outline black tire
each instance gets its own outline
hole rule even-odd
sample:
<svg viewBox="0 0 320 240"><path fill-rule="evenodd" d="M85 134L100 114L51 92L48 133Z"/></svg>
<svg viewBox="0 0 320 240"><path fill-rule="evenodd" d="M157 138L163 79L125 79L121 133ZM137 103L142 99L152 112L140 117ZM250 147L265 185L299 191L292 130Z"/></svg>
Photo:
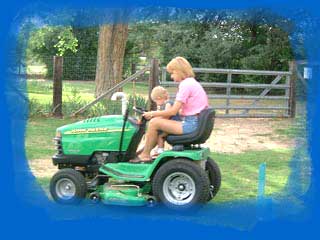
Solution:
<svg viewBox="0 0 320 240"><path fill-rule="evenodd" d="M176 210L187 209L194 209L199 207L206 203L209 195L209 180L206 172L196 163L187 159L183 159L179 159L171 160L165 163L159 168L154 177L152 183L152 188L154 196L165 205Z"/></svg>
<svg viewBox="0 0 320 240"><path fill-rule="evenodd" d="M86 196L87 190L87 185L84 176L79 172L73 169L67 168L66 169L62 169L57 172L52 178L50 182L50 191L51 195L56 202L63 204L76 204L80 202Z"/></svg>
<svg viewBox="0 0 320 240"><path fill-rule="evenodd" d="M216 162L213 159L209 158L208 158L206 162L206 171L208 175L210 183L210 193L208 199L208 201L212 200L215 196L219 190L221 185L221 174L220 169Z"/></svg>

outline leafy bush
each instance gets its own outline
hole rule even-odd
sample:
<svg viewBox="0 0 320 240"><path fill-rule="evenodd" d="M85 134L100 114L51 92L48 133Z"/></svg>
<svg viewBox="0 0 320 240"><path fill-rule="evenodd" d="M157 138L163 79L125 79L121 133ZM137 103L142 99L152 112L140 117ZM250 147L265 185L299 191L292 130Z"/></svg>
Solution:
<svg viewBox="0 0 320 240"><path fill-rule="evenodd" d="M121 114L121 101L113 101L109 99L104 99L92 106L82 113L81 116L86 117L95 117L105 115L117 115ZM75 112L90 102L84 98L79 90L75 87L71 87L70 93L66 97L62 104L62 114L65 116L71 116ZM40 100L30 99L29 104L29 117L38 116L49 116L52 112L52 101L46 102L40 102ZM37 93L49 92L52 91L52 83L48 82L49 83L43 82L33 81L28 83L28 92ZM143 97L138 95L134 97L133 95L129 95L128 100L128 104L127 106L129 110L131 115L133 114L132 108L135 102L137 107L146 108L147 106L147 100Z"/></svg>
<svg viewBox="0 0 320 240"><path fill-rule="evenodd" d="M47 116L51 114L52 110L52 103L42 103L35 99L29 99L29 117L42 116Z"/></svg>
<svg viewBox="0 0 320 240"><path fill-rule="evenodd" d="M63 115L70 115L74 112L81 108L83 106L87 104L87 102L81 99L80 93L76 88L72 88L71 91L71 96L67 95L67 101L64 101L62 105L63 111Z"/></svg>
<svg viewBox="0 0 320 240"><path fill-rule="evenodd" d="M147 99L143 97L138 95L134 97L135 96L130 95L128 101L128 105L129 113L132 114L133 112L132 108L133 108L134 104L134 100L135 102L136 107L139 107L145 109L147 108L148 101Z"/></svg>

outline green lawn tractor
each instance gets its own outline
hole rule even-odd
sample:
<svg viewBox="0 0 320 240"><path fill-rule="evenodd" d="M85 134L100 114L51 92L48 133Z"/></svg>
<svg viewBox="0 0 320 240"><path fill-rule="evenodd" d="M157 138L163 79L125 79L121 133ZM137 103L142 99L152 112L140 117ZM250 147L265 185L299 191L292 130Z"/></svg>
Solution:
<svg viewBox="0 0 320 240"><path fill-rule="evenodd" d="M145 163L132 163L128 161L134 158L139 144L145 132L147 121L142 117L138 119L128 116L128 110L122 115L109 115L84 120L58 128L54 139L58 151L53 157L53 163L60 169L52 178L50 182L50 192L55 201L64 204L70 204L79 203L83 198L88 198L94 201L100 201L106 204L136 206L153 205L158 202L172 208L179 209L192 208L203 204L211 200L218 192L221 182L221 174L218 166L210 157L210 149L199 146L210 136L214 123L214 110L209 108L199 113L199 126L194 132L182 135L169 135L166 140L173 148L163 152L151 162ZM138 113L143 115L143 109L133 108Z"/></svg>

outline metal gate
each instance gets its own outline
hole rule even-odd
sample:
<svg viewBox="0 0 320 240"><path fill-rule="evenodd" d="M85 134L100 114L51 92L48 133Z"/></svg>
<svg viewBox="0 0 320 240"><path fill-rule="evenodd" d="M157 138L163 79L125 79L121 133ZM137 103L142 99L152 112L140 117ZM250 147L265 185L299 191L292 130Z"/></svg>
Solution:
<svg viewBox="0 0 320 240"><path fill-rule="evenodd" d="M192 68L196 74L211 74L226 75L225 82L204 82L198 79L207 92L211 106L216 109L217 117L240 118L238 117L257 118L291 117L295 116L295 86L294 79L292 76L292 71L268 71L248 70L226 69L198 68ZM239 83L233 82L233 77L236 75L248 75L269 76L270 82L265 84L251 83ZM160 85L168 88L171 96L175 95L174 89L178 84L168 80L168 75L165 68L161 68L161 78ZM255 89L254 94L246 94L246 91L251 93L253 89ZM218 93L212 89L219 89Z"/></svg>

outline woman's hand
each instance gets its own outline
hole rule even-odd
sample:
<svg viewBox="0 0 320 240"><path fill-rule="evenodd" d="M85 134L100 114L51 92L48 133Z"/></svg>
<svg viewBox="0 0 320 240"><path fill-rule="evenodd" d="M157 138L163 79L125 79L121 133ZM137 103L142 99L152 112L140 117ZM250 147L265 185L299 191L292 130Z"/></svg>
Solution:
<svg viewBox="0 0 320 240"><path fill-rule="evenodd" d="M150 120L153 116L154 118L154 112L152 111L148 111L150 112L145 112L143 115L145 119Z"/></svg>

